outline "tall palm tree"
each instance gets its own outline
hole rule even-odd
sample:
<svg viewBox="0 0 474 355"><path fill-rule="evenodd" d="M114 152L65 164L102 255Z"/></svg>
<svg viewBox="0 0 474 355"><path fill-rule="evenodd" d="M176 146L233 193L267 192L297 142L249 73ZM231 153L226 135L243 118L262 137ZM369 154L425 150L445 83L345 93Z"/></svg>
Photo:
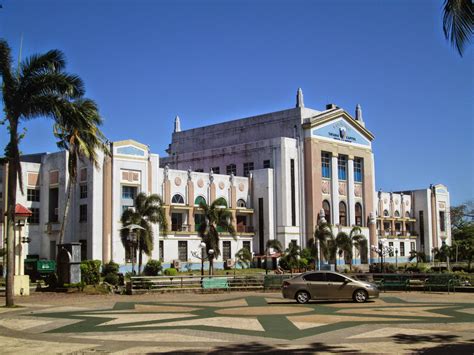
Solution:
<svg viewBox="0 0 474 355"><path fill-rule="evenodd" d="M9 142L5 149L6 162L8 163L8 173L7 244L8 252L6 299L6 306L13 306L13 281L14 253L13 246L14 224L17 183L23 194L23 183L21 177L21 170L19 144L24 135L19 133L19 127L22 122L42 116L49 116L56 119L64 106L68 105L70 101L81 97L84 93L83 81L78 77L64 72L66 63L62 51L52 50L40 55L33 55L18 64L17 69L13 68L13 62L11 56L11 50L6 40L0 39L0 74L2 81L1 90L4 108L5 120L8 124Z"/></svg>
<svg viewBox="0 0 474 355"><path fill-rule="evenodd" d="M201 224L198 231L199 236L206 245L206 251L209 261L209 274L213 275L213 265L214 259L220 255L219 240L219 230L230 233L235 239L236 232L232 222L232 214L229 209L226 208L226 202L223 198L219 198L209 205L202 201L199 206L203 210L204 220ZM208 252L212 249L213 253Z"/></svg>
<svg viewBox="0 0 474 355"><path fill-rule="evenodd" d="M353 256L352 247L353 247L351 238L349 236L346 232L342 231L339 231L335 239L335 243L337 247L337 253L339 257L345 256L344 257L345 260L349 260L350 269L352 270L352 260Z"/></svg>
<svg viewBox="0 0 474 355"><path fill-rule="evenodd" d="M162 200L160 196L156 194L147 195L142 192L137 195L134 200L134 209L127 209L122 213L121 222L124 227L128 225L135 224L141 226L143 229L136 230L137 236L137 247L139 255L138 268L138 272L140 275L142 263L142 255L144 252L147 256L151 256L154 244L153 224L159 224L161 230L165 235L168 227ZM123 246L126 250L130 250L131 243L128 239L130 232L126 227L121 230L121 238ZM132 255L132 259L136 256Z"/></svg>
<svg viewBox="0 0 474 355"><path fill-rule="evenodd" d="M336 261L337 247L335 237L333 231L332 226L326 222L319 222L316 226L314 234L314 239L313 244L318 239L320 246L320 251L323 258L329 262L334 262L336 267Z"/></svg>
<svg viewBox="0 0 474 355"><path fill-rule="evenodd" d="M462 57L465 47L471 42L472 34L473 34L474 20L472 0L446 0L444 5L443 16L443 29L446 39L450 41Z"/></svg>
<svg viewBox="0 0 474 355"><path fill-rule="evenodd" d="M285 251L285 257L289 266L292 270L295 266L298 266L298 261L300 254L300 248L297 244L292 242L288 246L288 247Z"/></svg>
<svg viewBox="0 0 474 355"><path fill-rule="evenodd" d="M418 267L419 262L425 262L426 260L426 254L422 251L411 250L408 259L410 262L415 259L416 261L416 267Z"/></svg>
<svg viewBox="0 0 474 355"><path fill-rule="evenodd" d="M354 226L351 230L349 234L349 236L356 251L359 257L362 258L362 250L367 250L368 244L366 237L362 234L362 229L358 226Z"/></svg>
<svg viewBox="0 0 474 355"><path fill-rule="evenodd" d="M283 249L283 247L280 241L275 239L269 239L266 244L265 253L265 270L267 275L268 273L268 259L270 251L270 249L274 249L277 253L282 253Z"/></svg>
<svg viewBox="0 0 474 355"><path fill-rule="evenodd" d="M73 102L61 115L60 119L54 125L54 136L59 139L56 145L61 149L68 151L68 169L69 177L67 185L67 191L66 200L60 233L59 244L63 244L65 230L67 221L71 196L77 177L78 160L87 160L97 168L99 167L98 156L98 150L109 152L105 137L99 128L102 122L96 103L89 99L83 99L81 98Z"/></svg>
<svg viewBox="0 0 474 355"><path fill-rule="evenodd" d="M234 266L234 277L235 275L236 265L239 265L243 270L243 268L247 268L249 267L252 260L252 254L249 249L244 247L239 250L235 255L236 262Z"/></svg>

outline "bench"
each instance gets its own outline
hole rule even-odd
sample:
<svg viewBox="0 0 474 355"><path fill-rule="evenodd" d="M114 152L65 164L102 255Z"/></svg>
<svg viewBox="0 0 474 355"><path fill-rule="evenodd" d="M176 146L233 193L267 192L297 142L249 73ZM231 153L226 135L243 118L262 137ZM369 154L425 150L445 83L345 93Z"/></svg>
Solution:
<svg viewBox="0 0 474 355"><path fill-rule="evenodd" d="M425 280L417 279L409 279L407 280L406 289L408 291L414 290L416 289L421 290L419 289L424 289L425 285Z"/></svg>
<svg viewBox="0 0 474 355"><path fill-rule="evenodd" d="M406 290L407 285L407 281L406 278L401 275L393 274L395 275L384 275L384 276L378 283L379 288L384 291L387 289L401 289Z"/></svg>
<svg viewBox="0 0 474 355"><path fill-rule="evenodd" d="M202 281L202 288L205 289L228 289L229 287L227 278L204 278Z"/></svg>
<svg viewBox="0 0 474 355"><path fill-rule="evenodd" d="M446 288L449 294L451 288L455 293L454 282L454 277L451 275L432 275L427 278L424 283L424 291L426 292L427 288L430 292L432 289L439 290L446 290Z"/></svg>

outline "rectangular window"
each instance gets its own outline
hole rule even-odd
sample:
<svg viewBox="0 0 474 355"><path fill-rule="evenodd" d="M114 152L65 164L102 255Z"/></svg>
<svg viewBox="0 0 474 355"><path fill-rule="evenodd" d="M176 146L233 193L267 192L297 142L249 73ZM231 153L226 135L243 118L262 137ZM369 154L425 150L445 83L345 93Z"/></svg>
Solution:
<svg viewBox="0 0 474 355"><path fill-rule="evenodd" d="M27 220L29 225L30 224L38 224L40 223L40 219L39 208L29 208L32 213L32 214Z"/></svg>
<svg viewBox="0 0 474 355"><path fill-rule="evenodd" d="M51 260L55 260L56 258L56 241L50 241L50 258Z"/></svg>
<svg viewBox="0 0 474 355"><path fill-rule="evenodd" d="M122 185L122 198L125 199L135 199L136 195L137 197L138 187L134 186L128 186L124 185L123 187Z"/></svg>
<svg viewBox="0 0 474 355"><path fill-rule="evenodd" d="M392 257L394 256L394 247L393 249L394 244L393 242L389 242L389 247L392 249L390 249L391 251L389 252L389 256Z"/></svg>
<svg viewBox="0 0 474 355"><path fill-rule="evenodd" d="M160 261L164 262L164 242L165 241L161 240L159 242L159 257Z"/></svg>
<svg viewBox="0 0 474 355"><path fill-rule="evenodd" d="M243 164L243 175L246 177L248 177L250 173L250 171L254 170L254 163L252 162L247 162Z"/></svg>
<svg viewBox="0 0 474 355"><path fill-rule="evenodd" d="M40 201L40 190L38 189L27 189L27 201L38 202Z"/></svg>
<svg viewBox="0 0 474 355"><path fill-rule="evenodd" d="M263 255L265 254L264 237L264 203L263 198L259 198L258 201L258 224L259 244L260 254Z"/></svg>
<svg viewBox="0 0 474 355"><path fill-rule="evenodd" d="M82 239L84 240L79 240L79 243L81 243L81 261L87 260L87 240L86 240Z"/></svg>
<svg viewBox="0 0 474 355"><path fill-rule="evenodd" d="M243 241L243 248L245 248L249 251L251 251L251 245L250 243L252 242L248 241Z"/></svg>
<svg viewBox="0 0 474 355"><path fill-rule="evenodd" d="M232 258L231 249L231 242L229 241L223 241L223 260L225 261Z"/></svg>
<svg viewBox="0 0 474 355"><path fill-rule="evenodd" d="M416 249L416 244L415 242L411 242L410 245L410 251L415 251Z"/></svg>
<svg viewBox="0 0 474 355"><path fill-rule="evenodd" d="M419 225L420 239L420 243L423 247L424 243L424 216L423 211L419 211Z"/></svg>
<svg viewBox="0 0 474 355"><path fill-rule="evenodd" d="M214 174L220 174L220 167L213 167L212 170Z"/></svg>
<svg viewBox="0 0 474 355"><path fill-rule="evenodd" d="M134 208L132 207L134 206L126 205L122 205L122 213L127 210L130 209Z"/></svg>
<svg viewBox="0 0 474 355"><path fill-rule="evenodd" d="M204 222L205 218L204 219L204 214L195 214L194 217L195 227L195 231L198 232L200 228L202 223Z"/></svg>
<svg viewBox="0 0 474 355"><path fill-rule="evenodd" d="M356 157L354 160L354 181L357 182L362 182L363 176L363 159L361 158Z"/></svg>
<svg viewBox="0 0 474 355"><path fill-rule="evenodd" d="M88 186L86 184L82 184L81 186L80 184L80 199L84 199L87 198L88 190Z"/></svg>
<svg viewBox="0 0 474 355"><path fill-rule="evenodd" d="M137 259L136 251L135 250L131 244L129 243L127 247L125 249L125 259L127 263L133 262L136 263Z"/></svg>
<svg viewBox="0 0 474 355"><path fill-rule="evenodd" d="M291 220L292 226L296 226L296 214L295 187L295 160L291 158L290 162L290 166L291 192Z"/></svg>
<svg viewBox="0 0 474 355"><path fill-rule="evenodd" d="M188 248L187 241L178 241L178 257L180 261L187 261L188 257Z"/></svg>
<svg viewBox="0 0 474 355"><path fill-rule="evenodd" d="M226 174L229 175L234 174L235 176L237 172L236 170L236 166L235 164L231 164L226 166Z"/></svg>
<svg viewBox="0 0 474 355"><path fill-rule="evenodd" d="M183 229L183 214L181 213L172 213L171 219L172 227L171 231L182 231Z"/></svg>
<svg viewBox="0 0 474 355"><path fill-rule="evenodd" d="M326 178L330 178L331 176L331 154L327 152L321 152L322 170L322 177Z"/></svg>
<svg viewBox="0 0 474 355"><path fill-rule="evenodd" d="M204 170L200 168L199 169L195 169L195 172L204 172Z"/></svg>
<svg viewBox="0 0 474 355"><path fill-rule="evenodd" d="M58 222L58 218L59 210L58 212L59 196L59 192L58 188L50 188L49 191L49 222L55 223Z"/></svg>
<svg viewBox="0 0 474 355"><path fill-rule="evenodd" d="M78 207L80 207L79 212L79 222L87 222L87 204L82 204Z"/></svg>
<svg viewBox="0 0 474 355"><path fill-rule="evenodd" d="M400 242L400 256L403 257L405 256L405 244L404 242Z"/></svg>
<svg viewBox="0 0 474 355"><path fill-rule="evenodd" d="M347 180L347 156L343 155L339 155L338 158L338 179L341 180Z"/></svg>
<svg viewBox="0 0 474 355"><path fill-rule="evenodd" d="M87 180L87 168L82 168L80 171L80 182L86 182Z"/></svg>
<svg viewBox="0 0 474 355"><path fill-rule="evenodd" d="M263 163L263 167L264 169L271 168L270 160L264 160Z"/></svg>
<svg viewBox="0 0 474 355"><path fill-rule="evenodd" d="M445 232L446 230L445 216L445 212L444 211L440 211L439 213L440 229L441 232Z"/></svg>

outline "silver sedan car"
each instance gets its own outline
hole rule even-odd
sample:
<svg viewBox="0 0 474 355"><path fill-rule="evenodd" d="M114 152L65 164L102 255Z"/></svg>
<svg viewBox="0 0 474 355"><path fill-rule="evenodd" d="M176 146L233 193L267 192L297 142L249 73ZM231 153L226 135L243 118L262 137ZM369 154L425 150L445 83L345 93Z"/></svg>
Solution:
<svg viewBox="0 0 474 355"><path fill-rule="evenodd" d="M356 302L364 302L371 298L377 298L379 295L379 291L376 285L364 281L360 281L338 273L329 271L316 271L314 272L307 272L288 280L284 281L282 285L282 293L284 298L294 299L299 303L306 303L313 299L352 299Z"/></svg>

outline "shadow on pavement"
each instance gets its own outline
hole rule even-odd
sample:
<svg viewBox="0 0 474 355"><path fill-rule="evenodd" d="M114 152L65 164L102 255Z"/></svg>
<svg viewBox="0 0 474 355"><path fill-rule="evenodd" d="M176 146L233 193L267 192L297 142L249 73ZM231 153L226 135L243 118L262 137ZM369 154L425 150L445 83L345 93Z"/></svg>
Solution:
<svg viewBox="0 0 474 355"><path fill-rule="evenodd" d="M344 304L351 303L355 305L357 305L358 304L351 300L311 300L310 302L306 304ZM270 305L275 304L299 304L295 301L291 300L283 300L281 301L276 301L268 302L266 303ZM369 304L374 303L376 302L372 300L368 300L363 304Z"/></svg>
<svg viewBox="0 0 474 355"><path fill-rule="evenodd" d="M459 337L454 335L442 335L438 334L432 335L415 335L401 334L397 334L391 337L394 342L400 344L415 344L424 342L439 343L443 343L455 341Z"/></svg>
<svg viewBox="0 0 474 355"><path fill-rule="evenodd" d="M254 343L229 345L217 347L212 350L203 352L198 352L195 350L173 352L168 352L165 354L247 354L252 353L275 354L312 354L316 352L339 353L356 353L359 351L339 346L328 345L323 343L314 343L307 345L302 345L301 348L295 348L287 349L275 347L271 345L252 342Z"/></svg>
<svg viewBox="0 0 474 355"><path fill-rule="evenodd" d="M451 335L442 335L438 334L432 335L416 335L398 334L391 337L394 342L400 344L435 343L440 343L439 345L422 348L412 349L414 352L422 354L434 354L438 355L454 354L458 355L465 354L474 354L474 339L467 341L459 342L455 342L459 336Z"/></svg>

